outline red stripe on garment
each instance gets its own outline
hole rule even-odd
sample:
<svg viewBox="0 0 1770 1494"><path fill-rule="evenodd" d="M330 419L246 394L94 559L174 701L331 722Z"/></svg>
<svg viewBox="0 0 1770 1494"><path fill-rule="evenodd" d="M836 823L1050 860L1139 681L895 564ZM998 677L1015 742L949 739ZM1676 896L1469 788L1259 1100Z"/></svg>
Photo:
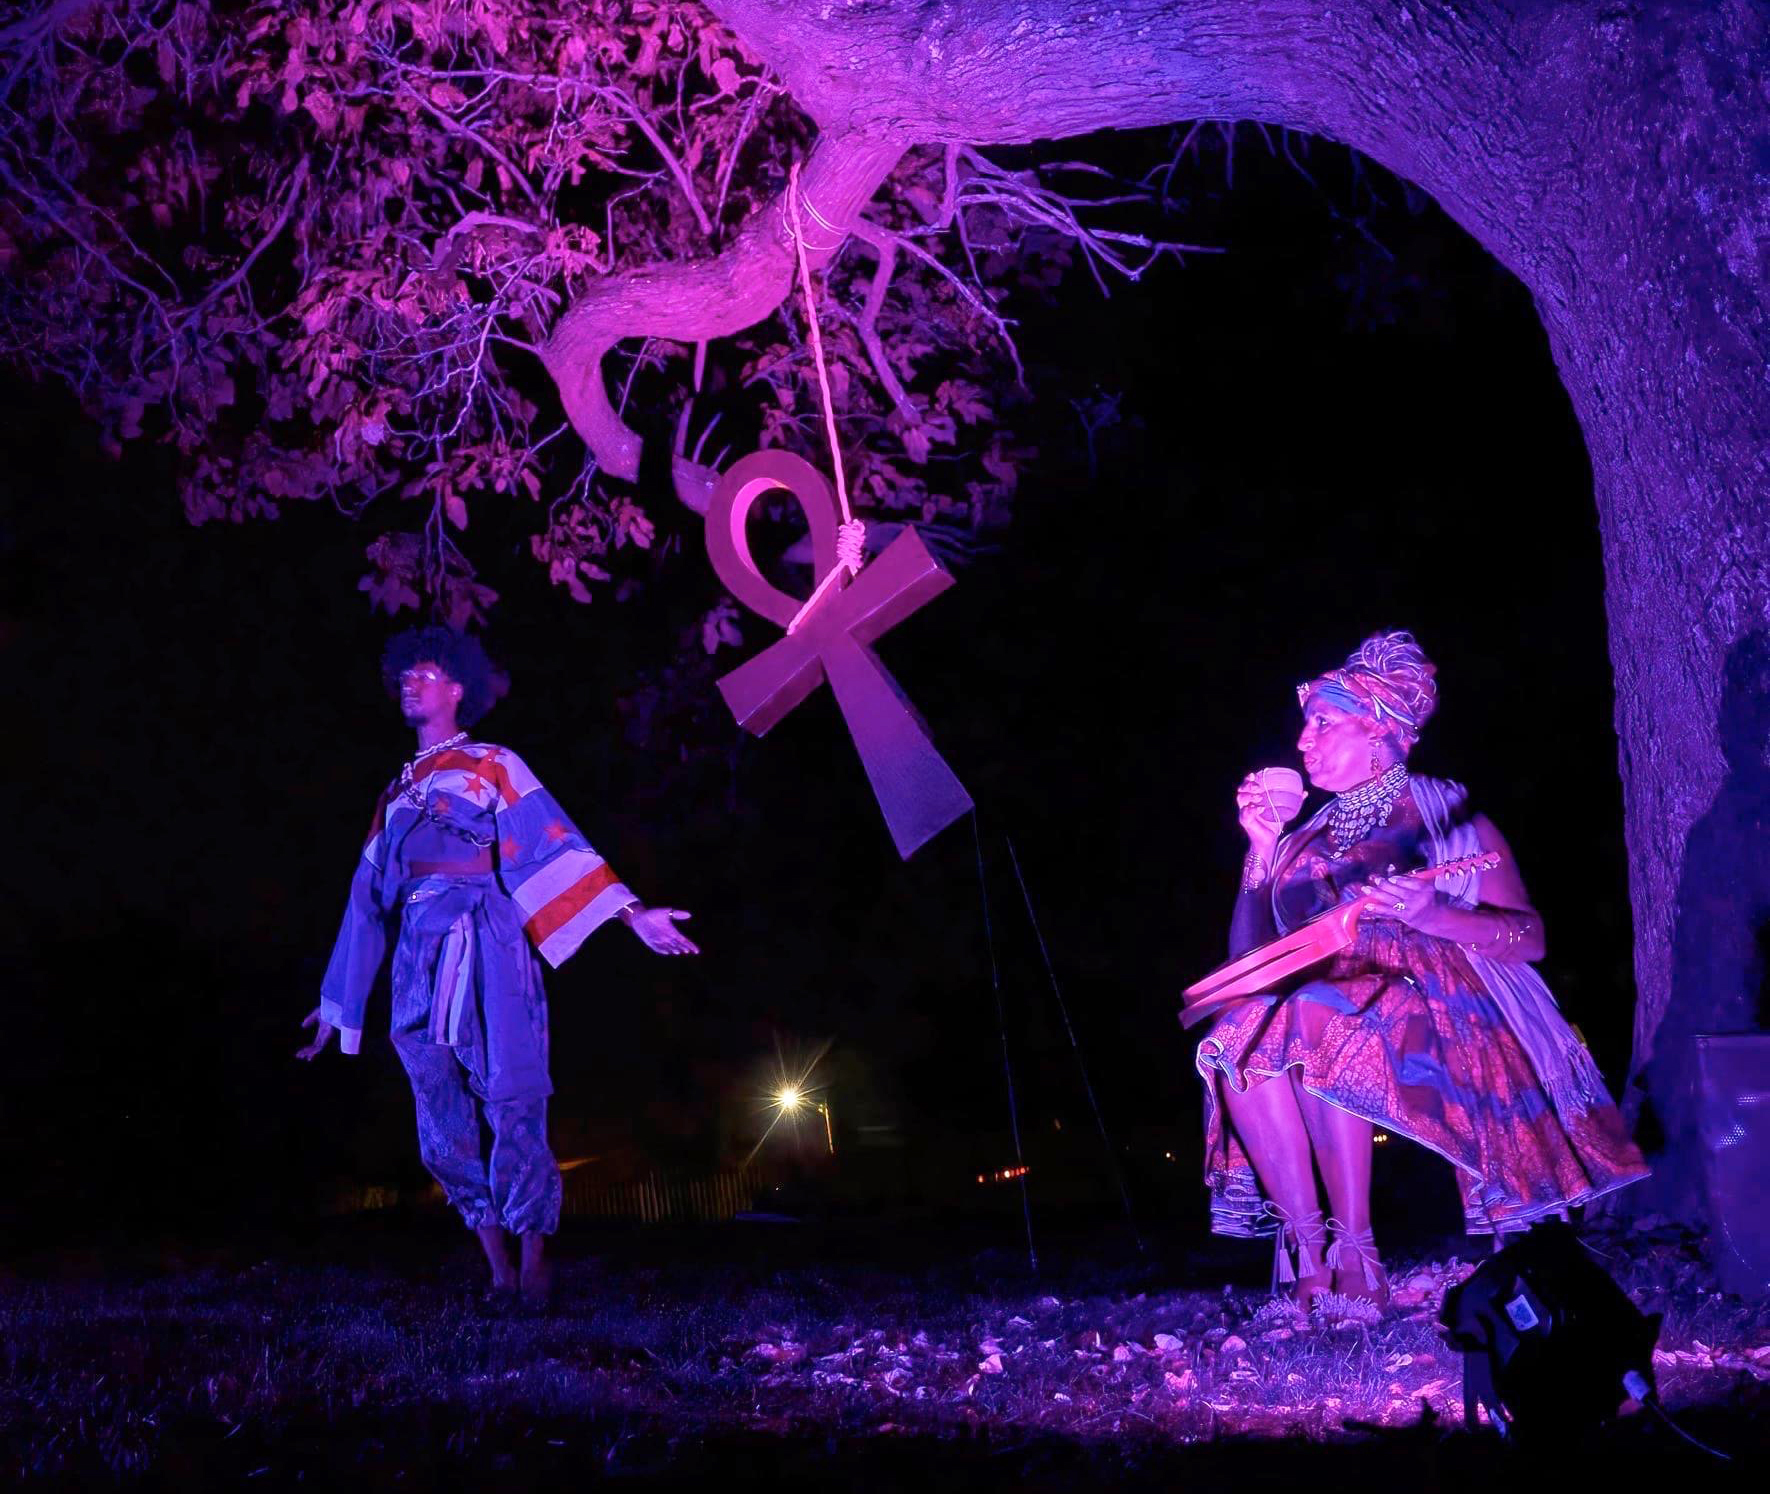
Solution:
<svg viewBox="0 0 1770 1494"><path fill-rule="evenodd" d="M579 914L597 895L620 880L606 861L537 910L524 925L526 933L537 950L555 932Z"/></svg>
<svg viewBox="0 0 1770 1494"><path fill-rule="evenodd" d="M368 835L365 840L363 849L365 853L385 829L385 815L389 797L389 791L383 791L376 803Z"/></svg>
<svg viewBox="0 0 1770 1494"><path fill-rule="evenodd" d="M414 783L422 783L435 773L453 769L475 773L495 784L500 797L500 807L507 808L517 802L517 795L509 773L498 760L495 752L478 755L457 749L437 754L425 762L414 774Z"/></svg>

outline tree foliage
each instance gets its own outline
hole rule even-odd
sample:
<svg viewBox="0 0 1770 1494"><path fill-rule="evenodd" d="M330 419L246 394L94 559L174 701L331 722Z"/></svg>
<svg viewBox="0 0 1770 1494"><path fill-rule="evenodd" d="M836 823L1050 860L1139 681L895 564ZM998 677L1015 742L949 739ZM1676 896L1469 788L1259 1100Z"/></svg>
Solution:
<svg viewBox="0 0 1770 1494"><path fill-rule="evenodd" d="M183 506L192 523L274 518L287 503L323 501L374 526L362 588L385 610L426 607L456 625L479 620L496 595L476 578L469 535L482 504L528 505L531 552L554 582L585 604L658 536L660 492L601 473L570 428L538 356L562 310L602 276L716 255L761 203L778 196L813 132L780 83L703 6L666 0L259 0L52 0L0 32L0 347L17 366L73 389L111 452L140 439L175 450ZM998 417L1018 386L1018 359L1001 302L1013 290L1048 292L1077 253L1097 272L1136 271L1168 245L1084 225L1075 203L1031 169L1010 170L966 148L910 152L821 280L819 309L851 487L859 509L925 525L951 552L1009 521L1023 449ZM647 419L674 432L677 456L703 465L747 444L792 446L826 465L815 380L797 297L759 325L711 347L635 342L612 380L618 405L653 399ZM729 609L710 614L699 634L708 651L739 637ZM646 379L671 358L693 360L681 378Z"/></svg>

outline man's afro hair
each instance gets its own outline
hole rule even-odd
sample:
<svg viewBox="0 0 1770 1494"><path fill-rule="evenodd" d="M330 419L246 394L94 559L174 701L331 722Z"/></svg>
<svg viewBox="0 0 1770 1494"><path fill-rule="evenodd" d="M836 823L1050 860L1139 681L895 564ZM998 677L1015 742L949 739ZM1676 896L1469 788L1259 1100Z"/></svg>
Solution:
<svg viewBox="0 0 1770 1494"><path fill-rule="evenodd" d="M398 697L400 675L420 662L433 662L464 689L457 711L457 722L467 728L481 719L508 690L508 680L492 662L476 636L441 626L411 628L390 638L381 657L383 683L391 696Z"/></svg>

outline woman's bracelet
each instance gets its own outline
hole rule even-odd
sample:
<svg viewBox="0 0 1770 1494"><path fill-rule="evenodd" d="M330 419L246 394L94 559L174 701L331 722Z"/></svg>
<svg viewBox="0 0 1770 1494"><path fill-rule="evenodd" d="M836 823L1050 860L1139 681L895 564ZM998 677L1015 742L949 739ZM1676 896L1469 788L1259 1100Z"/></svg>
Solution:
<svg viewBox="0 0 1770 1494"><path fill-rule="evenodd" d="M1245 893L1256 891L1266 883L1267 875L1263 857L1256 849L1250 849L1244 859L1241 884L1241 891Z"/></svg>
<svg viewBox="0 0 1770 1494"><path fill-rule="evenodd" d="M1504 949L1508 952L1522 942L1531 929L1530 919L1514 920L1502 911L1491 915L1499 921L1499 927L1489 939L1474 941L1463 941L1463 947L1474 953L1486 956L1500 953L1500 939L1504 936Z"/></svg>

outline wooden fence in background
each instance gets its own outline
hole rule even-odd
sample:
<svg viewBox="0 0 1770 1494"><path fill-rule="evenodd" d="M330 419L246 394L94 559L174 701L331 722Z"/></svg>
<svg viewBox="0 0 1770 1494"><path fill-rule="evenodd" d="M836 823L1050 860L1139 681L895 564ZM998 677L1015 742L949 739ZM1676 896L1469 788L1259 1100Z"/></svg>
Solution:
<svg viewBox="0 0 1770 1494"><path fill-rule="evenodd" d="M767 1196L776 1179L766 1168L747 1168L708 1174L670 1174L658 1172L614 1184L597 1177L590 1168L574 1168L564 1174L564 1213L570 1215L651 1223L728 1221L741 1212L767 1207Z"/></svg>

